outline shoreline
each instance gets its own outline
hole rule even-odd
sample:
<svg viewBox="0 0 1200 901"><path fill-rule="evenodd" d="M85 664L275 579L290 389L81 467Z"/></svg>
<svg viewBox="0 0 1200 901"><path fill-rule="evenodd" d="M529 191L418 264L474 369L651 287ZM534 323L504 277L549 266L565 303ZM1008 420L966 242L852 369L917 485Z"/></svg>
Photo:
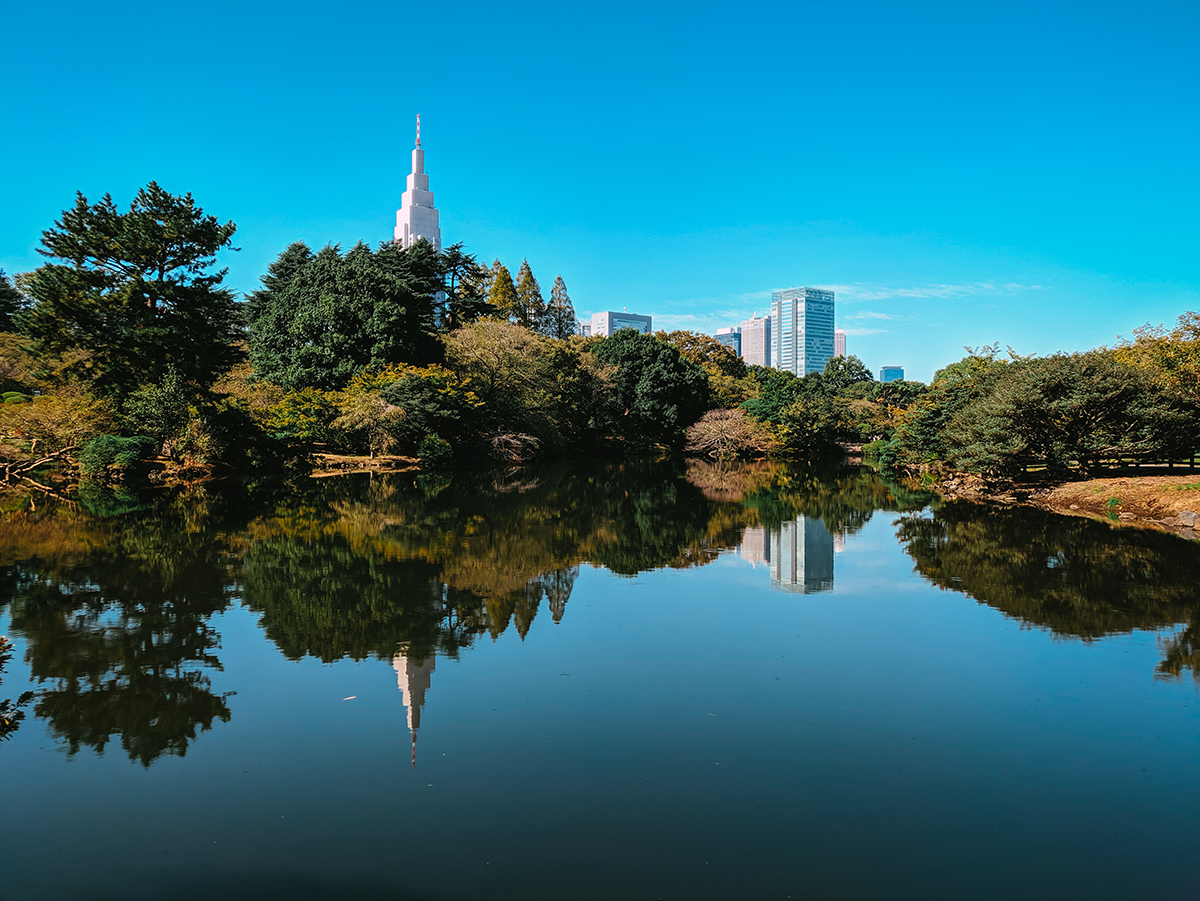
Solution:
<svg viewBox="0 0 1200 901"><path fill-rule="evenodd" d="M1137 527L1172 533L1188 540L1200 540L1200 471L1181 475L1117 476L1051 484L1039 483L1017 483L1005 488L998 488L977 476L957 475L929 486L945 499L996 503L1008 506L1029 506L1068 516L1076 516L1102 521L1114 526Z"/></svg>

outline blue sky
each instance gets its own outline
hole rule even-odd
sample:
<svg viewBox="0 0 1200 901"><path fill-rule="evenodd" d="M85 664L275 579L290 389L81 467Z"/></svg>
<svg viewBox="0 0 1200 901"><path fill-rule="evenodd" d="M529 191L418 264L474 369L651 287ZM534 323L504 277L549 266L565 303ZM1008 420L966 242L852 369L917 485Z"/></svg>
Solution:
<svg viewBox="0 0 1200 901"><path fill-rule="evenodd" d="M236 253L227 254L230 286L246 292L288 242L376 243L389 237L404 186L417 112L445 241L515 269L527 256L545 291L561 272L579 313L622 308L652 314L658 326L713 330L768 308L770 290L795 285L835 286L838 324L850 333L849 348L873 369L895 362L923 381L970 346L998 340L1025 354L1085 349L1199 306L1200 3L608 3L604 4L16 3L7 4L1 78L6 129L0 152L0 264L10 273L33 268L40 235L81 190L92 200L109 191L122 206L151 178L239 225Z"/></svg>

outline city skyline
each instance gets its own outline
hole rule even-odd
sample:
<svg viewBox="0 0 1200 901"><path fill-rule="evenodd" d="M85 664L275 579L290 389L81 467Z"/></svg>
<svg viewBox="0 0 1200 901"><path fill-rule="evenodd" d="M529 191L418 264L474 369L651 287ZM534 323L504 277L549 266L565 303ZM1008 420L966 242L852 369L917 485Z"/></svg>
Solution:
<svg viewBox="0 0 1200 901"><path fill-rule="evenodd" d="M601 16L534 3L517 9L366 6L369 31L301 1L281 17L275 4L253 3L207 11L138 3L103 7L69 1L54 7L14 4L6 24L22 37L1 62L10 118L22 135L0 150L7 181L0 227L0 265L11 274L40 266L39 237L82 192L93 202L108 192L122 208L152 178L172 193L190 192L207 213L238 223L237 251L221 254L232 291L248 293L289 243L377 244L391 236L418 111L436 164L442 232L485 262L528 260L543 280L561 272L581 315L625 307L652 313L657 327L713 333L767 307L771 292L797 282L834 290L854 354L874 365L902 359L910 376L924 381L971 346L997 341L1025 354L1088 349L1200 306L1200 275L1194 266L1200 179L1193 163L1200 78L1190 61L1200 28L1200 11L1184 4L1134 8L1014 3L999 9L942 6L771 4L741 16L717 6L617 5ZM125 114L99 120L85 133L44 99L73 91L100 45L139 48L106 61L106 105ZM398 33L453 40L455 60L432 79L395 80L407 54L391 37ZM790 34L803 33L840 65L800 71L788 67ZM532 48L569 47L546 78L544 54L511 54L514 43ZM495 94L512 99L462 116L463 99ZM221 97L221 116L189 111L211 97ZM726 75L729 71L754 71L754 91ZM730 180L731 194L715 203L714 177Z"/></svg>

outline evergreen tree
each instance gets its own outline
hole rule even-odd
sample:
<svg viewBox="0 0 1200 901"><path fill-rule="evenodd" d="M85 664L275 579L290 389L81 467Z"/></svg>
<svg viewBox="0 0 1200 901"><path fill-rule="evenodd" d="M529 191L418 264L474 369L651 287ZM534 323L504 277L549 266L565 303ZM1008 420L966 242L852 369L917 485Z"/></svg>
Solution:
<svg viewBox="0 0 1200 901"><path fill-rule="evenodd" d="M498 315L519 321L519 312L520 304L516 287L508 269L497 259L491 267L491 284L488 294L488 303Z"/></svg>
<svg viewBox="0 0 1200 901"><path fill-rule="evenodd" d="M122 399L140 385L160 382L172 367L186 383L204 391L241 356L236 346L240 318L231 292L219 286L227 270L211 271L217 253L230 245L236 226L205 215L189 194L178 198L152 182L138 192L127 213L121 213L108 194L93 206L79 193L75 207L64 212L60 221L43 233L41 254L61 262L47 263L30 274L27 287L34 304L23 318L22 328L34 341L39 355L83 350L77 369L100 393Z"/></svg>
<svg viewBox="0 0 1200 901"><path fill-rule="evenodd" d="M552 288L550 301L543 318L542 329L543 333L552 338L565 339L576 332L576 321L575 312L562 277L558 275Z"/></svg>
<svg viewBox="0 0 1200 901"><path fill-rule="evenodd" d="M541 324L546 312L546 305L538 283L532 272L526 258L522 263L519 271L516 286L516 290L518 297L518 323L533 330L540 330Z"/></svg>
<svg viewBox="0 0 1200 901"><path fill-rule="evenodd" d="M442 295L445 299L440 323L446 331L453 331L488 314L489 307L486 289L487 267L479 264L474 255L466 254L461 243L456 243L442 253L440 262L442 281Z"/></svg>
<svg viewBox="0 0 1200 901"><path fill-rule="evenodd" d="M0 331L15 331L14 317L25 307L25 299L22 293L9 279L4 270L0 267Z"/></svg>
<svg viewBox="0 0 1200 901"><path fill-rule="evenodd" d="M248 305L250 357L257 376L295 390L310 387L329 389L343 387L354 374L367 367L401 363L427 363L437 358L433 311L434 295L440 290L439 257L428 242L419 242L408 249L387 241L374 252L362 242L343 255L336 246L328 246L315 255L304 244L293 244L279 257L263 280L264 288L250 296Z"/></svg>

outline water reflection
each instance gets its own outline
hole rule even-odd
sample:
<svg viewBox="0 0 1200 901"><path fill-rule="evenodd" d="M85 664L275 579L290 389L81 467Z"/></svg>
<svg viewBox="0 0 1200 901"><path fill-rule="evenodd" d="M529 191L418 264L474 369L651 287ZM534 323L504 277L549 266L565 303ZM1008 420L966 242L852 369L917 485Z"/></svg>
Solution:
<svg viewBox="0 0 1200 901"><path fill-rule="evenodd" d="M731 550L754 565L764 564L764 584L799 594L831 591L835 556L878 511L899 512L899 541L932 583L969 595L1025 622L1086 640L1133 629L1184 628L1165 639L1160 676L1200 671L1199 548L1173 538L1039 513L951 504L920 514L930 500L859 469L824 470L763 464L722 468L702 463L626 463L456 475L414 482L409 476L314 480L282 493L246 497L238 490L174 494L122 507L118 515L101 517L61 504L0 518L0 604L9 604L13 636L21 638L38 691L34 711L72 754L88 747L101 754L113 739L143 766L163 755L183 755L200 734L235 715L229 696L213 689L212 674L222 669L216 615L238 603L255 612L265 635L287 659L377 659L391 664L396 675L415 755L422 710L439 657L455 657L485 636L494 639L511 629L524 641L538 616L563 620L582 564L599 565L623 577L655 569L701 567Z"/></svg>
<svg viewBox="0 0 1200 901"><path fill-rule="evenodd" d="M961 502L945 504L928 515L912 514L900 518L897 535L922 576L937 586L965 594L1029 625L1046 628L1058 635L1086 640L1137 630L1160 630L1182 625L1183 629L1163 639L1164 656L1156 670L1160 677L1178 677L1187 669L1200 681L1200 547L1170 535L1145 530L1121 529L1078 517L1066 517L1026 508L990 508Z"/></svg>

